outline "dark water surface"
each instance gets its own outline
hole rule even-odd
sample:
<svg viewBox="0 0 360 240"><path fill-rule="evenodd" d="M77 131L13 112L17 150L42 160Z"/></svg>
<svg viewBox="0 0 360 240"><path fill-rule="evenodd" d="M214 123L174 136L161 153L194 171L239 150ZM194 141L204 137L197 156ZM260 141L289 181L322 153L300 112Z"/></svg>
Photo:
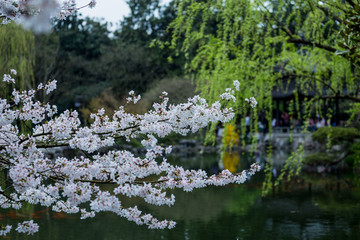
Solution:
<svg viewBox="0 0 360 240"><path fill-rule="evenodd" d="M137 204L139 208L145 212L150 212L160 219L172 219L177 221L177 226L171 230L150 230L143 226L138 226L121 218L114 214L108 213L98 214L94 219L79 220L78 215L70 215L55 213L43 208L36 208L26 209L21 212L9 211L2 211L0 217L0 223L9 224L33 218L40 226L40 231L31 237L12 231L7 239L96 240L114 240L121 239L125 240L160 239L217 239L254 239L258 240L281 239L360 239L360 192L359 181L355 174L350 173L341 175L312 173L303 173L300 177L284 184L265 197L261 197L263 174L258 174L245 184L222 187L211 187L194 191L190 193L174 190L176 202L173 207L160 207L145 205L141 199L124 200L124 204ZM178 163L186 166L196 168L200 167L206 169L210 172L217 172L218 165L216 156L208 156L203 158L184 158ZM231 157L231 161L220 164L222 166L236 165L237 169L247 168L251 163L248 159L238 156L235 160Z"/></svg>

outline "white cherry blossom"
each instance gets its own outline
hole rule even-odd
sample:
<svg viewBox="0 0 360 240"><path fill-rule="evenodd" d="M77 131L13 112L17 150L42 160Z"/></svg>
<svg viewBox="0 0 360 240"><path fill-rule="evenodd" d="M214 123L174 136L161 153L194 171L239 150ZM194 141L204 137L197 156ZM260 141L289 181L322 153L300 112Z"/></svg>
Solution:
<svg viewBox="0 0 360 240"><path fill-rule="evenodd" d="M36 92L43 91L46 95L56 89L56 79L46 84L40 84L33 90L21 91L14 88L8 99L0 98L0 169L7 169L7 182L12 185L11 193L0 188L0 207L19 209L23 203L37 204L48 207L57 212L64 212L70 214L81 213L81 219L95 217L98 212L108 211L113 212L137 224L159 229L174 228L176 223L170 220L160 220L148 213L143 212L135 206L125 208L119 200L121 196L142 198L147 204L173 206L176 197L168 190L177 188L187 191L212 185L219 186L236 183L240 184L261 169L257 164L251 165L250 169L234 174L225 169L218 174L209 176L204 170L191 170L169 164L165 156L171 152L171 146L164 148L158 144L158 138L162 138L174 133L185 135L191 132L196 132L212 123L231 121L235 115L234 110L225 105L230 101L237 101L235 93L239 88L238 81L234 81L235 90L229 87L219 98L223 100L209 104L204 98L197 96L188 99L186 103L171 105L165 91L161 94L159 102L153 103L153 109L144 114L127 113L123 105L110 116L105 115L104 108L90 115L94 122L87 126L82 126L77 112L68 110L58 114L57 107L35 100ZM56 0L0 0L0 17L3 23L14 21L22 22L25 26L37 32L49 30L50 18L54 17L62 19L82 7L94 7L97 2L93 0L84 6L77 6L75 0L64 0L61 4ZM140 139L146 153L144 157L139 157L128 151L114 148L115 140L120 138L130 141L135 138ZM0 226L0 236L5 236L13 229L21 233L34 234L40 227L31 219L18 224L16 228L10 225ZM72 157L59 156L50 160L45 153L48 148L68 147L76 150L78 154ZM9 74L3 75L3 83L15 84L16 70L11 69ZM25 122L32 126L28 133L20 133L17 124ZM142 97L131 91L129 95L128 101L136 104ZM244 101L252 107L256 107L257 101L253 97ZM109 192L100 187L105 184L113 184L113 191Z"/></svg>
<svg viewBox="0 0 360 240"><path fill-rule="evenodd" d="M14 89L12 95L13 101L10 105L7 99L0 99L0 167L8 169L8 175L15 191L8 196L0 187L0 207L5 208L20 208L22 202L50 207L54 211L71 214L81 212L81 219L95 217L97 212L110 211L138 224L146 225L150 228L171 228L176 225L173 221L159 220L148 213L143 213L135 206L128 208L123 207L118 197L122 195L129 197L139 197L149 204L173 206L176 196L167 193L167 189L179 188L187 191L212 185L219 186L235 183L239 184L261 169L257 164L253 164L250 169L237 174L224 170L217 175L208 176L204 170L190 170L169 164L164 155L171 153L171 146L164 148L158 144L158 139L175 132L185 135L189 132L195 132L211 123L230 121L234 116L233 109L222 106L219 101L209 106L206 100L198 96L189 99L187 103L175 105L168 105L167 93L163 93L159 102L153 104L153 109L143 115L128 113L121 106L112 117L106 116L103 108L91 115L94 121L90 126L82 126L77 112L68 110L55 117L56 107L34 100L36 91L47 90L54 90L56 82L52 81L45 85L38 85L37 90L21 91ZM106 147L113 147L116 138L142 138L141 143L146 150L145 157L140 158L128 151L114 149L104 153L100 150ZM48 159L42 150L59 146L66 146L79 151L79 155L72 158L60 157ZM17 231L32 234L37 231L38 225L29 220L18 225ZM21 134L16 125L18 121L31 121L34 127L31 133ZM112 193L102 190L98 185L111 184L115 186ZM5 227L0 233L5 235L10 231L11 227ZM89 209L79 207L83 203L88 203ZM226 89L226 93L233 95L234 89ZM254 105L255 99L251 98L249 104ZM134 97L135 93L131 91L130 96ZM147 180L150 175L154 180Z"/></svg>

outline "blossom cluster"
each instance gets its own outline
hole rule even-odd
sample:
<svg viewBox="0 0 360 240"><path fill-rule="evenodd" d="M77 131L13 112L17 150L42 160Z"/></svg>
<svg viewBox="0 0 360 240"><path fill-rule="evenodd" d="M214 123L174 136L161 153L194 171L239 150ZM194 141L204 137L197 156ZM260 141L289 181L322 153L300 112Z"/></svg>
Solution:
<svg viewBox="0 0 360 240"><path fill-rule="evenodd" d="M150 214L143 212L136 207L124 207L121 202L119 196L142 198L147 203L159 206L164 205L173 206L176 197L169 193L169 189L178 188L189 191L211 185L220 186L233 183L240 184L260 169L255 163L249 169L235 175L224 169L220 174L208 176L204 170L190 170L169 164L165 156L171 153L171 146L165 147L158 144L158 139L175 132L184 135L190 132L196 132L210 123L229 122L234 116L234 111L222 105L219 101L210 104L200 96L189 98L188 102L176 105L168 104L169 100L165 91L160 97L160 101L153 104L153 109L144 114L127 113L123 105L110 116L106 115L103 108L91 115L92 123L87 126L82 126L77 112L68 110L58 115L56 106L34 100L36 93L43 90L46 95L56 88L56 81L52 81L44 85L40 84L35 90L21 91L14 89L9 99L0 99L0 169L7 169L8 179L13 191L9 194L0 188L0 208L20 208L23 202L45 206L57 212L74 213L81 213L81 219L95 216L98 212L109 211L136 223L151 228L172 228L176 223L170 220L159 220ZM115 141L120 138L129 141L133 138L141 139L146 153L144 157L139 157L128 151L114 148ZM78 154L73 157L62 156L51 159L46 156L46 149L61 146L77 150ZM38 230L38 225L31 220L18 225L15 230L32 234ZM27 124L31 131L27 133L20 133L17 123ZM225 91L230 102L237 99L231 94L235 90L229 89ZM99 187L103 184L111 184L115 187L111 192ZM140 98L131 91L129 99L134 102ZM6 226L0 233L4 236L11 230L11 226ZM17 71L12 70L9 76L13 79ZM5 75L4 81L12 84Z"/></svg>
<svg viewBox="0 0 360 240"><path fill-rule="evenodd" d="M105 115L104 108L91 115L92 123L82 127L78 112L67 110L57 115L57 107L36 100L36 94L40 91L49 94L56 89L56 80L43 84L39 84L35 90L13 90L7 99L0 98L0 170L6 169L6 184L12 186L4 191L0 186L0 208L20 209L23 203L37 204L48 207L57 212L80 213L82 219L93 217L99 212L110 211L138 224L161 229L174 227L176 223L170 220L160 220L148 213L144 213L135 206L125 208L119 200L121 196L142 198L145 202L155 205L173 205L176 197L169 193L168 189L179 188L187 191L212 185L220 186L232 183L240 184L260 169L255 163L249 169L233 175L227 169L216 175L208 176L204 170L188 170L168 163L166 157L172 150L171 146L163 147L158 144L158 138L163 138L174 132L185 135L205 127L210 123L229 122L234 116L234 110L223 106L222 103L236 100L234 93L239 90L239 81L234 81L235 90L228 88L219 98L223 100L210 104L203 98L198 95L188 99L186 103L170 106L166 91L160 97L160 101L153 104L153 109L142 115L125 112L125 106L121 106L110 116ZM94 7L96 2L92 0L85 6L78 7L75 0L63 0L61 4L58 0L0 0L0 19L4 25L10 21L17 21L36 32L43 32L49 30L51 26L50 21L52 17L62 19L83 7ZM120 138L129 141L134 138L142 138L141 142L146 150L145 157L138 157L130 152L114 148L115 141ZM64 157L48 158L45 150L56 147L66 147L77 150L78 154L72 157ZM18 224L15 230L22 233L33 234L38 231L39 226L31 220ZM2 77L4 82L10 85L15 83L17 71L13 69ZM142 97L131 90L127 101L136 104ZM5 236L14 228L10 225L0 227L0 236ZM115 187L111 192L99 187L103 184L111 184ZM18 125L28 126L29 131L25 133L20 132ZM256 107L256 99L251 98L247 101L252 107Z"/></svg>
<svg viewBox="0 0 360 240"><path fill-rule="evenodd" d="M7 225L3 227L0 231L0 236L5 236L11 231L12 227L11 225Z"/></svg>
<svg viewBox="0 0 360 240"><path fill-rule="evenodd" d="M251 107L254 108L256 107L257 103L256 99L254 97L250 97L250 99L246 98L245 101L250 104Z"/></svg>
<svg viewBox="0 0 360 240"><path fill-rule="evenodd" d="M17 226L16 231L20 232L21 233L26 233L30 235L31 235L37 232L39 228L38 224L33 222L33 220L29 220L31 221L25 221L21 223L18 223L18 228Z"/></svg>
<svg viewBox="0 0 360 240"><path fill-rule="evenodd" d="M88 4L78 7L75 0L63 0L61 1L55 0L0 0L0 21L2 24L6 24L10 21L15 21L23 24L23 26L32 30L37 33L48 32L52 28L50 20L52 18L60 19L64 19L68 16L74 14L78 10L85 7L93 8L96 4L96 0L89 0Z"/></svg>

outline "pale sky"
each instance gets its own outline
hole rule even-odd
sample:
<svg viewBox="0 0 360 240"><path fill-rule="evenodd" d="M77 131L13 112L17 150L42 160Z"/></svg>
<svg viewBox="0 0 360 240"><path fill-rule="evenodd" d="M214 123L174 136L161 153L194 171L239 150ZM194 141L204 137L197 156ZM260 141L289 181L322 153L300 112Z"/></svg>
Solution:
<svg viewBox="0 0 360 240"><path fill-rule="evenodd" d="M87 8L82 9L78 12L81 13L84 17L86 16L98 18L104 18L106 22L111 22L113 23L113 27L109 28L112 30L116 29L116 26L123 17L129 15L130 11L127 4L126 5L126 0L96 0L96 5L95 7L91 9L87 7ZM83 6L89 3L89 0L77 0L77 5L78 7ZM170 0L162 0L161 3L166 4L170 2Z"/></svg>

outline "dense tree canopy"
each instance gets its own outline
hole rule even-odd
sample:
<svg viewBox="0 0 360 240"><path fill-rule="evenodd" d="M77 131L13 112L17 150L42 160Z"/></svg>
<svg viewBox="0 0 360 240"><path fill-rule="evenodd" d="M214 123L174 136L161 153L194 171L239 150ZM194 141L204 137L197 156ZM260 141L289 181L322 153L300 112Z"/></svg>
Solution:
<svg viewBox="0 0 360 240"><path fill-rule="evenodd" d="M131 12L120 24L120 28L114 32L114 47L115 51L109 51L108 65L115 69L121 66L121 71L111 71L112 86L117 93L122 93L127 90L132 89L140 93L144 92L153 84L166 77L171 77L183 75L183 59L180 57L174 57L172 62L167 60L173 56L171 49L163 48L151 47L153 41L158 40L171 40L171 35L166 28L175 17L175 11L172 3L166 6L161 5L160 1L144 0L130 0L128 3Z"/></svg>
<svg viewBox="0 0 360 240"><path fill-rule="evenodd" d="M351 113L351 118L357 117L360 109L358 49L359 45L358 2L334 0L324 1L277 0L269 1L232 0L222 1L215 0L203 1L183 0L176 2L177 16L170 26L173 36L170 45L175 49L180 48L187 58L187 70L196 76L198 88L206 99L213 101L222 89L231 85L234 79L239 80L241 89L238 96L242 98L254 95L259 100L259 108L252 112L252 131L257 132L259 127L259 112L267 118L268 128L272 129L271 120L276 116L274 109L279 107L274 100L277 93L287 97L282 108L301 124L305 132L308 128L309 118L317 116L328 119L328 123L339 125L340 107L344 114ZM284 166L276 183L288 173L292 175L300 172L303 160L304 148L301 144L297 151L293 153ZM269 156L266 170L265 191L272 187L272 164ZM241 124L242 135L245 136L245 116L250 113L239 106L235 106L238 111L238 120ZM257 144L257 134L253 134L253 144Z"/></svg>
<svg viewBox="0 0 360 240"><path fill-rule="evenodd" d="M0 25L0 74L2 75L8 73L9 69L12 68L17 69L18 74L16 86L19 88L24 89L31 87L33 87L34 83L33 69L35 61L34 36L30 31L26 31L22 29L22 27L15 24L9 24L7 25ZM9 90L4 83L0 83L1 89L1 94L7 95Z"/></svg>
<svg viewBox="0 0 360 240"><path fill-rule="evenodd" d="M19 209L27 205L39 205L60 213L77 214L82 219L93 217L100 212L111 212L139 225L145 225L152 229L175 228L176 222L169 220L159 220L151 214L138 209L136 203L140 198L147 203L158 206L164 205L171 206L175 203L174 189L178 188L187 191L212 185L221 186L234 183L241 184L261 169L255 162L246 170L234 174L226 169L217 174L209 175L202 169L192 170L170 164L165 157L172 152L171 146L161 146L157 140L175 133L185 135L191 132L195 133L212 122L228 122L235 116L233 109L228 107L226 103L238 101L233 94L239 90L239 81L234 81L233 88L226 89L217 102L210 104L203 98L195 96L180 104L170 104L166 92L161 93L160 100L152 104L152 109L143 114L136 114L125 111L126 105L121 106L109 117L102 108L91 115L92 123L83 126L76 110L67 109L59 114L57 106L37 99L38 94L48 95L56 89L57 81L52 80L45 83L41 82L33 89L23 89L13 88L11 94L0 96L0 209ZM59 23L57 32L43 41L58 47L57 51L46 47L43 56L50 52L55 59L43 67L43 77L59 72L58 77L67 76L63 71L71 70L70 75L75 83L61 79L58 82L67 87L67 92L76 94L80 86L85 85L88 90L103 79L93 82L94 73L100 68L91 68L97 59L103 56L101 47L107 44L106 28L102 28L98 23L86 19L86 25L75 17ZM0 1L0 17L6 25L9 20L22 20L33 21L30 26L36 31L44 30L53 13L59 18L76 10L75 1L63 1L61 9L57 0L23 1ZM12 224L0 225L0 236L5 236L14 230L20 233L35 234L40 226L31 219L18 223L16 227ZM129 141L139 139L146 153L141 157L137 157L129 150L120 150L115 146L118 139ZM10 69L8 73L4 74L2 80L8 87L13 87L18 76L16 69ZM59 156L49 155L49 150L59 147L67 147L77 153L68 155L62 151ZM126 100L128 104L136 104L142 97L131 90ZM258 102L252 98L246 102L254 108ZM28 127L26 132L18 128L22 124ZM127 203L126 198L136 198L135 202ZM11 57L16 58L16 49L12 49ZM96 3L92 1L86 5L91 7ZM67 93L63 90L62 96L66 97ZM18 35L16 30L10 35ZM66 64L75 64L72 68ZM58 67L65 66L63 70Z"/></svg>
<svg viewBox="0 0 360 240"><path fill-rule="evenodd" d="M58 104L61 110L68 108L88 108L91 99L106 94L118 99L125 95L131 90L142 94L163 78L172 78L183 74L183 61L181 57L174 57L172 62L167 61L172 51L166 48L149 47L154 39L170 39L171 35L166 30L168 25L175 17L175 12L171 5L164 7L158 1L136 0L128 1L131 11L120 24L118 29L114 33L110 33L107 23L87 18L83 18L79 15L72 15L63 20L57 21L51 35L36 35L36 56L35 77L40 82L45 83L52 78L56 78L59 83L59 89L52 97L53 102Z"/></svg>
<svg viewBox="0 0 360 240"><path fill-rule="evenodd" d="M347 7L342 9L346 16L342 19L338 19L338 21L343 23L343 27L340 33L343 37L343 41L338 44L342 49L342 50L336 52L336 54L342 55L346 57L354 64L358 66L360 65L360 2L346 1L349 3Z"/></svg>
<svg viewBox="0 0 360 240"><path fill-rule="evenodd" d="M345 16L346 9L351 8L350 1L281 1L238 1L234 0L222 1L194 1L184 0L177 3L177 18L170 24L173 31L172 47L177 46L181 42L183 51L188 53L189 58L188 70L196 72L199 87L204 95L212 100L224 86L229 86L234 79L238 79L241 84L243 96L255 94L259 100L260 108L267 108L267 114L270 121L273 106L272 97L274 90L280 88L284 91L294 91L295 98L299 98L300 93L307 103L328 104L333 99L348 99L354 102L359 102L358 93L358 68L354 66L352 62L342 56L338 44L342 39L340 32L344 27L342 20ZM298 99L295 108L308 108L308 113L313 109L311 104L300 106ZM315 111L322 116L326 114L318 107ZM194 55L193 45L198 46ZM213 22L215 18L216 24L215 30Z"/></svg>
<svg viewBox="0 0 360 240"><path fill-rule="evenodd" d="M58 21L55 26L52 33L48 35L37 35L35 44L36 50L36 55L35 76L37 81L44 84L51 79L57 79L60 87L58 92L52 96L52 101L59 105L61 111L67 108L75 108L76 102L83 103L95 96L101 93L102 90L109 85L106 74L109 69L100 61L107 47L111 45L111 41L109 37L109 31L106 23L102 23L87 18L83 19L75 15L73 15L64 20Z"/></svg>

